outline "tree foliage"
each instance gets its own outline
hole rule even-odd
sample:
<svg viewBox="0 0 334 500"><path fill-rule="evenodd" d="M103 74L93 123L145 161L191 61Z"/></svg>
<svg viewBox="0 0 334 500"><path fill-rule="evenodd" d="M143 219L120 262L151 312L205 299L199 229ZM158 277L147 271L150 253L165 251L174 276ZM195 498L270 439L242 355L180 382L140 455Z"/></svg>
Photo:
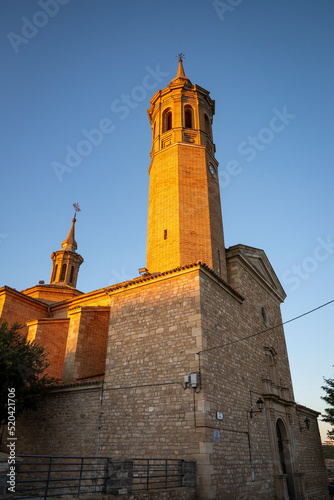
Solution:
<svg viewBox="0 0 334 500"><path fill-rule="evenodd" d="M326 396L320 397L330 406L325 409L325 413L322 417L322 420L329 423L332 427L332 429L328 431L327 435L329 439L334 439L334 379L324 379L326 385L322 386L322 389L326 392Z"/></svg>
<svg viewBox="0 0 334 500"><path fill-rule="evenodd" d="M27 342L27 335L23 335L20 331L21 326L15 322L10 328L6 322L3 322L0 327L0 424L3 425L7 424L8 413L7 409L9 389L15 388L15 412L16 418L26 410L33 409L37 409L39 403L45 395L47 391L47 385L54 381L43 372L49 366L46 358L47 354L45 348L33 342Z"/></svg>

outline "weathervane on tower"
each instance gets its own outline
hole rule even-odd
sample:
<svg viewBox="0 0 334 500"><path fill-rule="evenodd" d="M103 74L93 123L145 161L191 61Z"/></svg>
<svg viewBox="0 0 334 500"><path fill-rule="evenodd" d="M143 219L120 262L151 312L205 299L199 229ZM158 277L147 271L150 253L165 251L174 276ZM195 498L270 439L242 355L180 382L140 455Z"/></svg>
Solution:
<svg viewBox="0 0 334 500"><path fill-rule="evenodd" d="M74 219L76 219L76 214L81 211L81 210L78 203L73 203L73 206L75 210Z"/></svg>
<svg viewBox="0 0 334 500"><path fill-rule="evenodd" d="M182 62L185 57L185 53L184 55L182 52L178 54L179 60L180 61Z"/></svg>

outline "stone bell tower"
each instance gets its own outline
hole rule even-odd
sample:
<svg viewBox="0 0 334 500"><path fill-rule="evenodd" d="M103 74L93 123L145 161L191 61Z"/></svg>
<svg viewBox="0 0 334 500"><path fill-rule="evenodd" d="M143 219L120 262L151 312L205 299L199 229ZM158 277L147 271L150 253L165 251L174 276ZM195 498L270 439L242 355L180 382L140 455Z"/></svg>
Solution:
<svg viewBox="0 0 334 500"><path fill-rule="evenodd" d="M75 238L75 229L76 215L77 211L80 211L78 204L74 204L75 210L75 214L73 219L71 228L67 237L62 244L62 250L57 251L52 253L51 258L53 262L53 266L50 280L50 284L65 285L76 288L77 279L80 266L84 260L82 256L76 253L77 245Z"/></svg>
<svg viewBox="0 0 334 500"><path fill-rule="evenodd" d="M197 85L193 85L185 75L181 55L177 75L165 89L158 91L150 101L151 105L148 112L153 134L151 155L148 221L147 266L149 273L160 272L200 261L205 263L222 277L226 279L226 264L218 174L218 163L215 157L215 147L212 134L212 121L215 110L215 103L209 96L209 92Z"/></svg>

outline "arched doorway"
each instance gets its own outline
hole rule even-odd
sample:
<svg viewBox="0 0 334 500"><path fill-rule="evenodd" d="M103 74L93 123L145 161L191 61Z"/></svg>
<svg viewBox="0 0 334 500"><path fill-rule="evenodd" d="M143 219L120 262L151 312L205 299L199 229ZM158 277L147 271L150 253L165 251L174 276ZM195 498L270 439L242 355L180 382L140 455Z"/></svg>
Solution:
<svg viewBox="0 0 334 500"><path fill-rule="evenodd" d="M288 496L289 500L296 500L296 495L292 469L291 456L289 447L289 443L285 426L282 420L278 418L276 425L276 432L278 448L279 458L281 469L282 474L286 475L286 483L288 492Z"/></svg>

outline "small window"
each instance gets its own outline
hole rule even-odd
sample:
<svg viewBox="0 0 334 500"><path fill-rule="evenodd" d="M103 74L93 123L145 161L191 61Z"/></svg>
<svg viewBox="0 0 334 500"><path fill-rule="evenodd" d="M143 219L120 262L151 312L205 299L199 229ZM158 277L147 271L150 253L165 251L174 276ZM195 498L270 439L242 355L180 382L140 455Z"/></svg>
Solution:
<svg viewBox="0 0 334 500"><path fill-rule="evenodd" d="M205 113L204 118L205 116L205 131L207 135L208 135L211 140L212 138L212 130L210 121L207 115Z"/></svg>
<svg viewBox="0 0 334 500"><path fill-rule="evenodd" d="M221 259L220 250L218 250L218 274L221 278L222 273L221 264Z"/></svg>
<svg viewBox="0 0 334 500"><path fill-rule="evenodd" d="M266 326L268 327L270 323L269 316L268 312L265 306L262 306L261 311L263 321L265 325Z"/></svg>
<svg viewBox="0 0 334 500"><path fill-rule="evenodd" d="M52 281L55 281L56 279L57 274L57 270L58 266L56 265L55 264L53 274Z"/></svg>
<svg viewBox="0 0 334 500"><path fill-rule="evenodd" d="M64 281L65 280L66 270L66 264L63 264L61 272L60 281Z"/></svg>
<svg viewBox="0 0 334 500"><path fill-rule="evenodd" d="M72 264L70 276L70 280L69 280L71 284L73 282L74 272L74 267Z"/></svg>
<svg viewBox="0 0 334 500"><path fill-rule="evenodd" d="M170 130L171 128L172 130L172 113L173 112L169 111L166 116L166 131Z"/></svg>
<svg viewBox="0 0 334 500"><path fill-rule="evenodd" d="M267 375L269 379L272 383L277 385L278 383L277 362L277 354L273 347L265 347L266 361Z"/></svg>
<svg viewBox="0 0 334 500"><path fill-rule="evenodd" d="M172 129L172 113L170 109L168 109L164 111L163 116L163 132L165 132Z"/></svg>
<svg viewBox="0 0 334 500"><path fill-rule="evenodd" d="M168 239L167 238L167 229L165 229L164 232L164 240Z"/></svg>
<svg viewBox="0 0 334 500"><path fill-rule="evenodd" d="M193 112L191 107L186 105L184 113L185 121L185 128L193 128Z"/></svg>

